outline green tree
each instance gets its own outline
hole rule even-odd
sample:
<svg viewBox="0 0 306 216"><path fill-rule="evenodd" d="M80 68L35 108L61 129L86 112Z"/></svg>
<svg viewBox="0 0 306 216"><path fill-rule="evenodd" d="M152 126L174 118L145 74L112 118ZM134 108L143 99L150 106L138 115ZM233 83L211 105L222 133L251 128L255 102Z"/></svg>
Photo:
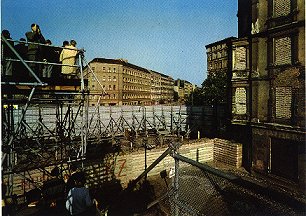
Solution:
<svg viewBox="0 0 306 216"><path fill-rule="evenodd" d="M214 74L210 74L207 78L202 84L203 97L204 103L209 104L217 104L226 102L227 98L227 77L225 73L218 73Z"/></svg>
<svg viewBox="0 0 306 216"><path fill-rule="evenodd" d="M208 75L207 79L202 83L202 87L200 88L195 89L195 91L190 95L186 101L187 106L188 105L199 105L210 104L212 105L226 102L227 98L227 77L225 73L215 73L217 74L212 74Z"/></svg>

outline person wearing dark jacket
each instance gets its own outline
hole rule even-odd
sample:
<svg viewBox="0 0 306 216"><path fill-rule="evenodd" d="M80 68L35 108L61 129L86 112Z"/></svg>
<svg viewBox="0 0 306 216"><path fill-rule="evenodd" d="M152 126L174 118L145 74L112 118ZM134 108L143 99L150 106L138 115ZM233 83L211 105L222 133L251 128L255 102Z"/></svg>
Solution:
<svg viewBox="0 0 306 216"><path fill-rule="evenodd" d="M16 79L21 80L25 80L27 76L28 72L27 68L26 68L22 62L19 61L14 63L14 68L13 73ZM14 47L16 51L20 56L23 60L27 60L27 54L28 48L26 42L25 44L26 40L24 38L20 38L19 43L14 46L16 47ZM19 60L16 55L16 57L15 58Z"/></svg>
<svg viewBox="0 0 306 216"><path fill-rule="evenodd" d="M25 34L28 42L35 43L39 43L43 44L45 43L45 39L41 32L40 27L36 24L32 24L31 27L31 31ZM28 46L28 50L27 57L29 61L40 61L42 60L41 55L41 46L37 44L29 44ZM38 70L42 67L37 63L30 63L29 65L36 74L36 75L40 76L40 70Z"/></svg>
<svg viewBox="0 0 306 216"><path fill-rule="evenodd" d="M14 53L13 52L9 47L4 41L2 41L1 46L1 54L2 60L3 74L1 75L8 76L12 76L13 74L13 66L12 61L6 60L7 59L11 59L14 57ZM11 39L10 34L11 33L7 30L3 30L2 32L2 36L6 39ZM8 41L10 45L14 46L14 44L12 41Z"/></svg>
<svg viewBox="0 0 306 216"><path fill-rule="evenodd" d="M55 49L56 48L49 46L53 44L52 43L50 40L46 40L46 41L45 45L47 45L47 46L43 46L42 49L41 55L44 62L49 63L57 63L57 54ZM42 77L46 78L50 78L53 72L54 65L50 64L46 64L43 66Z"/></svg>
<svg viewBox="0 0 306 216"><path fill-rule="evenodd" d="M51 172L51 174L52 178L44 182L42 187L42 191L45 207L47 208L51 207L51 208L56 206L59 202L64 200L65 194L65 183L63 179L61 178L60 177L60 171L58 167L55 167Z"/></svg>

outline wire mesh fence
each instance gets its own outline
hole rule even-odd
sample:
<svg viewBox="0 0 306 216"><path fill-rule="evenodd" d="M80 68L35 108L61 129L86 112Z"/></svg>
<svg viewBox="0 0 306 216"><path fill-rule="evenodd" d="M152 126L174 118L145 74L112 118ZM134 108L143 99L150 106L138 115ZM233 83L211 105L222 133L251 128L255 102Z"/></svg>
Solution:
<svg viewBox="0 0 306 216"><path fill-rule="evenodd" d="M229 175L228 176L217 170L211 169L196 162L198 164L192 165L191 164L176 158L175 167L175 175L172 179L172 183L168 192L169 196L170 211L170 215L177 216L219 215L299 215L298 210L276 200L271 197L256 192L253 188L242 186L239 182L237 177Z"/></svg>

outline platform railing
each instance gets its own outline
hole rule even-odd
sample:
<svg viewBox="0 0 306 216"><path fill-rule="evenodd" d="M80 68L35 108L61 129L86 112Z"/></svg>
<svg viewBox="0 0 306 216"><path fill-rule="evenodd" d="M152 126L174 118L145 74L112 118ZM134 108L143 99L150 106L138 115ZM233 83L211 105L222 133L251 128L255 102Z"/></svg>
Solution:
<svg viewBox="0 0 306 216"><path fill-rule="evenodd" d="M30 88L30 94L24 91L22 100L18 95L20 92L16 93L10 90L5 91L5 94L2 90L2 114L7 115L8 123L6 126L11 133L5 135L6 131L2 134L9 137L6 139L2 139L2 147L6 150L2 152L1 159L1 164L5 172L9 175L6 183L8 186L8 194L13 193L15 166L17 163L17 154L15 146L17 137L22 133L23 127L28 127L29 125L25 121L30 106L35 105L37 98L34 101L34 95L36 95L38 87L45 87L50 85L49 81L38 75L37 72L43 72L41 71L34 71L29 64L40 65L69 66L77 68L78 77L81 81L79 94L81 95L80 110L79 114L81 117L81 138L77 158L84 158L86 151L88 127L87 118L88 120L88 104L86 101L88 94L85 88L85 82L83 70L83 59L85 50L81 49L73 49L77 51L76 59L78 59L77 64L70 65L68 64L61 64L53 62L39 61L30 61L23 58L16 50L13 44L15 43L30 44L52 48L60 50L65 49L72 49L68 47L60 47L44 44L21 41L17 41L5 38L2 34L1 39L3 44L1 45L7 47L6 51L10 52L11 56L6 53L2 53L3 74L1 76L1 84L3 89L18 89L16 86L25 86L25 88ZM12 67L8 73L5 62L18 62L22 64L22 71L18 71L18 75L13 74L13 69ZM22 106L22 110L21 115L18 119L17 124L14 118L14 103L19 100L18 104ZM58 111L57 117L58 125L64 124L62 121L62 111ZM43 146L38 137L32 141L38 146ZM52 103L60 105L66 102L60 100L55 96L56 101ZM57 140L55 144L58 146L58 135L53 138ZM30 129L34 133L40 133L38 131ZM21 76L26 79L22 80L17 78ZM41 127L46 126L39 122ZM43 157L38 151L38 156ZM70 95L65 92L62 93L65 95ZM71 100L69 97L65 100ZM4 100L4 93L6 99Z"/></svg>

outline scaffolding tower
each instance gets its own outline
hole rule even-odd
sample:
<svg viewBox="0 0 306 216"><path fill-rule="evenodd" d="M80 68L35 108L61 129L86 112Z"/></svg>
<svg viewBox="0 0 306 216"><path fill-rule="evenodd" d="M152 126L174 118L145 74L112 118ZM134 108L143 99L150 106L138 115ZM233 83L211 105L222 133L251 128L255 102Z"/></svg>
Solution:
<svg viewBox="0 0 306 216"><path fill-rule="evenodd" d="M20 41L15 41L7 39L2 36L2 44L8 47L13 53L13 57L2 56L1 94L2 128L2 153L1 157L2 173L2 180L8 187L8 194L13 195L18 190L22 190L24 194L32 188L41 187L41 182L45 179L38 179L32 170L38 170L46 176L50 175L50 168L54 166L60 166L62 171L68 170L68 164L75 161L81 162L90 159L92 153L99 154L106 149L105 143L111 144L112 150L117 151L122 139L127 140L131 148L137 143L136 137L141 139L141 147L149 148L147 139L151 134L160 143L160 139L166 140L170 137L188 137L192 130L198 130L196 120L202 119L200 115L191 116L187 108L167 106L156 106L104 107L100 106L100 101L103 95L107 94L103 88L98 78L86 60L84 54L85 50L77 50L77 65L66 65L52 62L40 61L27 61L13 47L12 43L34 44L42 46L46 45ZM76 73L71 76L40 77L37 72L32 70L33 65L60 67L64 66L76 68ZM89 106L90 89L88 84L89 76L93 77L98 83L101 88L96 106ZM7 62L22 64L23 70L17 71L11 76L7 76L5 68ZM47 45L60 51L67 48ZM16 184L16 176L24 182ZM25 182L31 186L26 187Z"/></svg>
<svg viewBox="0 0 306 216"><path fill-rule="evenodd" d="M19 41L15 41L7 39L2 35L2 45L7 47L13 55L7 56L3 54L2 59L1 89L2 113L2 150L1 161L3 178L6 177L4 182L8 188L8 194L13 194L14 188L14 183L13 174L22 175L32 169L39 169L48 174L50 172L44 168L54 165L62 164L72 160L83 160L86 154L87 136L87 118L88 96L87 81L83 72L84 50L77 50L77 64L73 65L65 65L53 62L39 61L29 61L24 59L15 49L13 43L34 44L41 47L48 45ZM41 68L50 65L59 69L63 66L76 68L76 73L68 77L42 77L32 68ZM14 65L22 65L22 70L16 71L7 74L7 64ZM69 49L64 47L58 47L48 46L58 50ZM28 179L29 182L35 183L34 179ZM106 93L101 90L101 94ZM74 129L79 126L79 130Z"/></svg>

